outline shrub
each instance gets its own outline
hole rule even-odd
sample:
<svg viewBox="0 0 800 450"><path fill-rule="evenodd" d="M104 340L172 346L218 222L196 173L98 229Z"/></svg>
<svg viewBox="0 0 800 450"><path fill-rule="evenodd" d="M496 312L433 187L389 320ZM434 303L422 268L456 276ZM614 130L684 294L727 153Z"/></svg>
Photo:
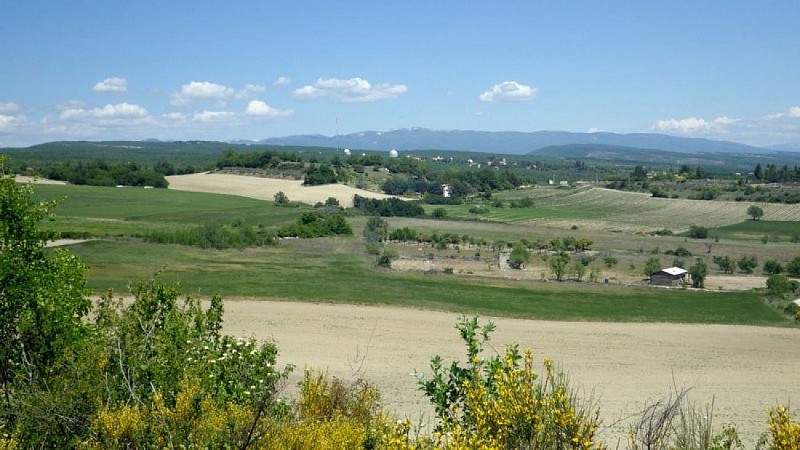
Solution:
<svg viewBox="0 0 800 450"><path fill-rule="evenodd" d="M800 257L796 257L787 265L786 270L789 275L795 277L800 277Z"/></svg>
<svg viewBox="0 0 800 450"><path fill-rule="evenodd" d="M782 265L777 261L773 260L769 260L763 263L762 269L764 273L768 275L780 274L784 270Z"/></svg>
<svg viewBox="0 0 800 450"><path fill-rule="evenodd" d="M447 210L443 208L437 208L433 210L432 215L435 218L445 218L447 215Z"/></svg>
<svg viewBox="0 0 800 450"><path fill-rule="evenodd" d="M517 346L508 346L504 354L482 358L483 348L495 327L491 322L481 327L476 316L471 319L462 316L457 327L467 350L467 364L462 366L455 362L444 368L442 359L436 355L431 361L432 377L417 374L420 387L434 406L438 421L436 438L438 447L455 448L577 448L584 449L600 447L595 441L599 423L599 411L593 411L588 404L581 400L569 385L566 375L554 369L552 361L544 359L545 374L542 378L535 372L532 350L527 350L520 354Z"/></svg>
<svg viewBox="0 0 800 450"><path fill-rule="evenodd" d="M768 291L771 295L780 296L793 291L793 286L792 282L788 278L783 275L779 274L774 274L769 276L766 282L767 287Z"/></svg>
<svg viewBox="0 0 800 450"><path fill-rule="evenodd" d="M774 450L795 450L800 448L800 423L792 422L790 414L787 408L782 405L778 405L777 407L768 411L769 419L769 432L771 439L767 448ZM762 448L759 444L758 448Z"/></svg>
<svg viewBox="0 0 800 450"><path fill-rule="evenodd" d="M611 268L617 264L618 263L618 259L616 257L608 255L610 256L604 256L603 261L604 263L607 268Z"/></svg>
<svg viewBox="0 0 800 450"><path fill-rule="evenodd" d="M743 256L740 260L737 261L737 265L740 271L744 273L751 274L758 265L756 257Z"/></svg>
<svg viewBox="0 0 800 450"><path fill-rule="evenodd" d="M719 269L726 273L730 274L734 272L735 268L735 264L731 258L727 256L714 256L712 259L713 263L718 265Z"/></svg>
<svg viewBox="0 0 800 450"><path fill-rule="evenodd" d="M692 225L689 231L689 237L697 239L704 239L708 237L709 231L707 227Z"/></svg>

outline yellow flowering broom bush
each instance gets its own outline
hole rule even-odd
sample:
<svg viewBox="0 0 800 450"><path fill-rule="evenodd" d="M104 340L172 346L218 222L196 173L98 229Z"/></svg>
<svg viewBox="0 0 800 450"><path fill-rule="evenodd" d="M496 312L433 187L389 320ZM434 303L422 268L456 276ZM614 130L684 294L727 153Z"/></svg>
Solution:
<svg viewBox="0 0 800 450"><path fill-rule="evenodd" d="M533 352L527 349L521 356L517 346L507 347L505 354L485 358L481 356L483 347L494 327L491 322L481 328L476 317L469 319L462 317L457 327L466 345L469 364L464 368L454 361L447 370L443 369L441 358L435 357L431 361L432 377L418 375L421 388L434 404L439 421L434 443L436 447L448 448L583 449L603 447L595 440L599 424L599 410L593 410L576 395L564 374L554 369L552 361L544 360L545 372L543 378L535 372Z"/></svg>
<svg viewBox="0 0 800 450"><path fill-rule="evenodd" d="M789 409L782 405L778 405L777 407L768 411L769 419L768 431L770 440L766 442L765 447L763 441L759 447L771 450L795 450L800 449L800 423L796 422L792 422Z"/></svg>

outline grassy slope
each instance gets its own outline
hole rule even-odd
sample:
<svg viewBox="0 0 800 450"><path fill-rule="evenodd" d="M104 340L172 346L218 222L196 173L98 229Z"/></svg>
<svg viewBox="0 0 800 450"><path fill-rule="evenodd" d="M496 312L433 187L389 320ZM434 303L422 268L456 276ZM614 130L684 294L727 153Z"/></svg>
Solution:
<svg viewBox="0 0 800 450"><path fill-rule="evenodd" d="M201 194L161 189L117 188L63 185L37 185L34 191L37 199L65 198L56 210L56 220L51 226L60 232L86 230L97 236L136 235L145 229L214 223L229 224L238 219L254 225L276 226L293 221L300 214L297 208L278 208L274 203L234 196L213 194Z"/></svg>
<svg viewBox="0 0 800 450"><path fill-rule="evenodd" d="M720 227L716 229L720 237L732 239L760 239L764 236L768 236L772 240L776 238L783 240L788 240L800 235L800 223L793 221L772 221L760 220L758 221L748 220L743 222L731 225Z"/></svg>
<svg viewBox="0 0 800 450"><path fill-rule="evenodd" d="M126 292L128 283L146 279L161 269L160 277L166 281L179 281L185 291L207 295L218 292L228 296L272 297L304 301L326 301L371 304L385 304L471 313L554 320L713 323L761 325L782 325L787 323L780 314L769 308L753 293L724 293L635 288L616 288L583 284L508 283L503 280L480 280L441 275L425 275L376 270L371 267L371 261L354 252L353 240L322 240L289 242L277 248L217 251L175 246L164 246L136 243L97 241L84 243L72 249L90 266L89 277L91 288L100 291L112 288Z"/></svg>

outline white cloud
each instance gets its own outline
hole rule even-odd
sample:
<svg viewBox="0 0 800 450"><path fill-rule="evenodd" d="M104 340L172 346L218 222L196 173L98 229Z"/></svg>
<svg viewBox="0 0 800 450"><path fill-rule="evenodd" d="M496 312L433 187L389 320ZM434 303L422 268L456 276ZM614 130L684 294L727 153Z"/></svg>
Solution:
<svg viewBox="0 0 800 450"><path fill-rule="evenodd" d="M320 78L312 85L307 85L297 89L294 92L295 97L302 99L310 99L320 97L329 96L337 100L344 102L370 102L395 98L407 92L407 86L400 84L393 85L384 83L374 85L366 80L359 77L348 79Z"/></svg>
<svg viewBox="0 0 800 450"><path fill-rule="evenodd" d="M189 83L182 85L181 90L172 94L170 104L177 106L183 106L195 101L212 101L224 104L228 101L234 99L239 100L252 98L254 96L265 91L265 87L260 85L250 84L245 85L244 88L238 90L224 85L206 81L193 81Z"/></svg>
<svg viewBox="0 0 800 450"><path fill-rule="evenodd" d="M15 103L11 102L6 102L8 103L0 103L0 113L8 113L15 112L19 110L19 106Z"/></svg>
<svg viewBox="0 0 800 450"><path fill-rule="evenodd" d="M282 86L286 85L291 84L292 81L290 77L284 76L279 76L273 83L274 86Z"/></svg>
<svg viewBox="0 0 800 450"><path fill-rule="evenodd" d="M680 119L676 119L658 120L654 126L655 130L666 131L691 132L699 130L709 129L709 122L701 118L693 118Z"/></svg>
<svg viewBox="0 0 800 450"><path fill-rule="evenodd" d="M235 117L235 113L231 112L223 111L208 111L206 110L202 112L196 113L192 116L192 121L199 122L216 122L225 121L231 119Z"/></svg>
<svg viewBox="0 0 800 450"><path fill-rule="evenodd" d="M110 77L98 82L93 86L92 90L98 92L126 92L128 83L126 79L117 77Z"/></svg>
<svg viewBox="0 0 800 450"><path fill-rule="evenodd" d="M172 121L183 121L187 120L187 116L185 114L178 112L171 112L173 113L168 113L161 115L166 119Z"/></svg>
<svg viewBox="0 0 800 450"><path fill-rule="evenodd" d="M101 108L95 108L88 110L81 108L74 108L66 109L60 113L61 120L78 120L87 118L92 119L139 119L146 118L150 115L145 108L134 104L124 103L108 104Z"/></svg>
<svg viewBox="0 0 800 450"><path fill-rule="evenodd" d="M16 117L10 115L0 114L0 130L10 129L13 125L16 120Z"/></svg>
<svg viewBox="0 0 800 450"><path fill-rule="evenodd" d="M260 85L248 84L242 89L235 92L235 98L240 99L247 99L251 98L256 95L265 91L265 87Z"/></svg>
<svg viewBox="0 0 800 450"><path fill-rule="evenodd" d="M259 100L251 100L248 104L245 110L245 114L252 116L271 117L273 118L290 116L294 114L294 110L282 110L271 107L264 102Z"/></svg>
<svg viewBox="0 0 800 450"><path fill-rule="evenodd" d="M590 134L595 133L606 132L606 130L595 127L591 127L585 132Z"/></svg>
<svg viewBox="0 0 800 450"><path fill-rule="evenodd" d="M794 106L783 112L769 114L754 118L732 118L725 116L718 117L714 119L706 119L695 117L680 119L667 119L658 121L650 128L655 131L691 137L697 137L735 141L758 146L800 141L800 107Z"/></svg>
<svg viewBox="0 0 800 450"><path fill-rule="evenodd" d="M521 84L515 81L505 81L496 85L495 85L489 90L483 93L479 97L479 99L484 102L505 101L513 101L532 100L538 93L539 89L537 88Z"/></svg>
<svg viewBox="0 0 800 450"><path fill-rule="evenodd" d="M689 133L701 131L724 131L727 126L739 121L741 119L733 119L726 116L721 116L710 121L700 118L693 117L684 119L675 119L661 120L657 121L653 128L660 131L684 133Z"/></svg>

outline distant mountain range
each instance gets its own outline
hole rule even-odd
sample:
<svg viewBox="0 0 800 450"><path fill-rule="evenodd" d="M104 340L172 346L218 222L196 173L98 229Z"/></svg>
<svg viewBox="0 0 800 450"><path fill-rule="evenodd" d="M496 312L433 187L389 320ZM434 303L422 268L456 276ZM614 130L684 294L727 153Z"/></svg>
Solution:
<svg viewBox="0 0 800 450"><path fill-rule="evenodd" d="M428 150L466 151L518 155L527 154L542 148L569 145L595 145L657 150L680 153L718 153L765 154L777 151L800 151L800 144L789 144L767 148L756 147L732 142L645 133L621 134L604 132L588 133L578 133L554 131L520 132L454 131L443 131L420 128L386 131L367 131L337 136L313 135L297 135L260 140L257 144L349 148L363 150L386 150L395 149L399 151Z"/></svg>

